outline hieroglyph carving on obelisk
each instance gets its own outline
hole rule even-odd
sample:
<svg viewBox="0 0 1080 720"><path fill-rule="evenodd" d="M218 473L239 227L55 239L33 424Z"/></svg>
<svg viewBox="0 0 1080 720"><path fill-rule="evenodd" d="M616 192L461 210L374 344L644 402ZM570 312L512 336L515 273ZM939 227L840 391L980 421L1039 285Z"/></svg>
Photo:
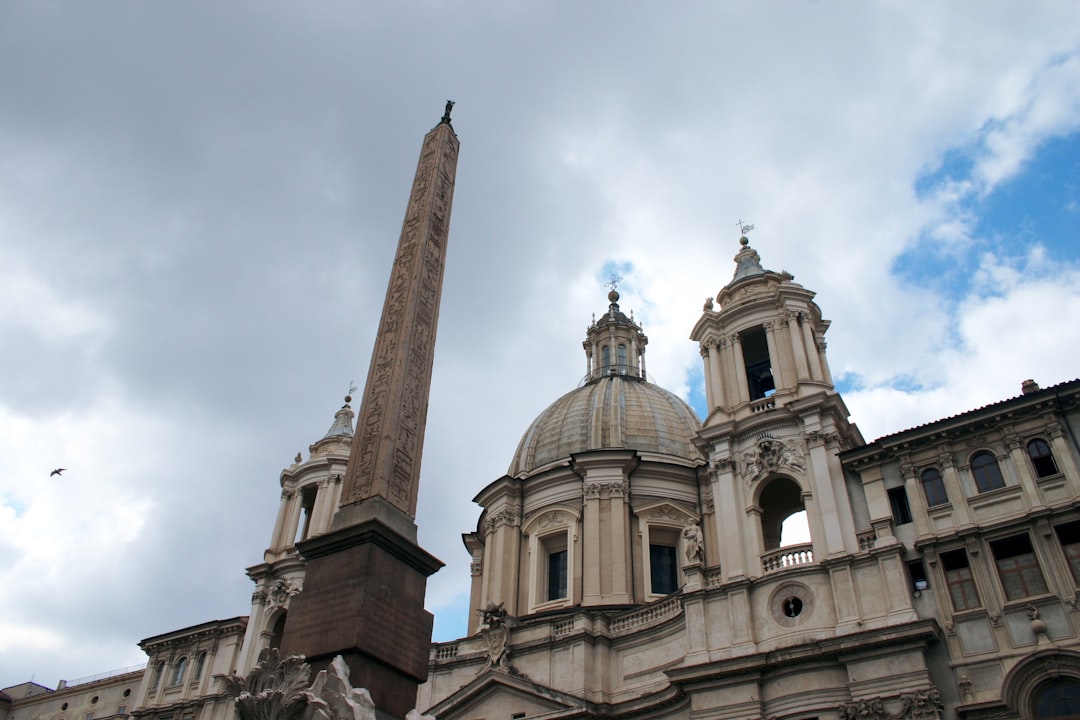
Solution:
<svg viewBox="0 0 1080 720"><path fill-rule="evenodd" d="M434 349L459 144L449 121L450 102L441 122L425 136L380 321L351 452L341 506L351 505L379 495L414 518L434 353Z"/></svg>

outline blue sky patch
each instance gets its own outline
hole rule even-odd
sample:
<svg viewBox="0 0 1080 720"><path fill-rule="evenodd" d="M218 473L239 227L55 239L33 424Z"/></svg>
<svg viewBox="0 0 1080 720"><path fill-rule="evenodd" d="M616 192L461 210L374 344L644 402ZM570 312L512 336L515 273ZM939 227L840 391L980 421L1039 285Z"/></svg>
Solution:
<svg viewBox="0 0 1080 720"><path fill-rule="evenodd" d="M973 273L985 253L990 252L1000 257L1018 260L1027 254L1034 243L1046 248L1050 257L1061 261L1076 262L1080 256L1080 131L1042 144L1016 175L1001 183L984 197L973 191L958 201L955 218L967 221L971 244L946 248L927 234L893 261L892 272L911 285L931 289L949 299L958 300L970 294ZM946 183L972 181L974 147L948 151L939 167L916 180L915 189L919 199L928 199Z"/></svg>

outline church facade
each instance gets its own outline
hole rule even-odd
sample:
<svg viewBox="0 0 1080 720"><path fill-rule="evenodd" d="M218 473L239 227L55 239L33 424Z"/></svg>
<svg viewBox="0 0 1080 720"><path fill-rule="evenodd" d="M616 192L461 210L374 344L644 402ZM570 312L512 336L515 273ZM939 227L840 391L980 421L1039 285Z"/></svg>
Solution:
<svg viewBox="0 0 1080 720"><path fill-rule="evenodd" d="M709 414L701 423L678 398L649 383L644 366L645 335L611 295L608 312L589 328L584 346L589 374L584 383L553 403L526 431L507 472L475 497L482 510L476 531L462 536L473 561L470 637L435 645L420 702L440 718L547 717L718 718L1080 718L1080 652L1077 589L1080 578L1080 474L1077 467L1080 381L1042 390L1029 380L1018 397L866 443L833 386L823 339L828 326L810 293L789 274L767 271L744 237L733 277L705 306L690 335L701 347ZM784 520L804 512L810 538L785 541Z"/></svg>
<svg viewBox="0 0 1080 720"><path fill-rule="evenodd" d="M1019 396L866 443L833 385L824 340L829 325L810 292L787 273L768 270L744 236L731 279L705 305L689 333L701 350L708 414L702 421L682 399L652 383L646 371L647 336L611 290L607 311L588 328L583 345L588 373L583 383L558 399L525 430L505 475L488 484L475 498L481 509L475 530L462 535L472 563L468 636L433 645L415 705L442 720L553 718L841 720L1080 718L1080 380L1043 389L1026 380ZM325 435L281 474L281 502L262 561L247 570L255 585L249 616L206 623L144 639L147 668L68 687L13 686L0 695L0 720L232 720L233 710L220 676L249 673L265 649L288 646L287 621L309 579L304 550L336 531L354 442L353 411L348 397ZM785 520L802 514L806 536L785 538Z"/></svg>

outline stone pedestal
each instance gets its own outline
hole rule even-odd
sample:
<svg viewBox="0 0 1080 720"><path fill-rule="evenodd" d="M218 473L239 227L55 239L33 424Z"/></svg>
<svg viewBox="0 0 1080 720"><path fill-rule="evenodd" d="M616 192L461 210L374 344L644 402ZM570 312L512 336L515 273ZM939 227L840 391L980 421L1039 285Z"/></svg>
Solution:
<svg viewBox="0 0 1080 720"><path fill-rule="evenodd" d="M340 654L349 666L352 685L368 689L377 708L391 717L401 718L415 706L417 686L426 680L433 616L423 608L427 578L444 564L415 543L415 526L401 513L377 498L355 507L358 522L335 529L326 534L296 545L307 562L305 589L292 600L280 649L283 656L303 654L315 674L326 667Z"/></svg>

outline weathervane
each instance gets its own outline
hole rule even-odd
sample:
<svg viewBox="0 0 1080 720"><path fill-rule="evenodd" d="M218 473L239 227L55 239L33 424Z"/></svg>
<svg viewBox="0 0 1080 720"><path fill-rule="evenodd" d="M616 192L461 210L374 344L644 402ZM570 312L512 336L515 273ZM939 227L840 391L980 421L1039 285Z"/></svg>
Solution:
<svg viewBox="0 0 1080 720"><path fill-rule="evenodd" d="M749 232L753 230L755 226L752 224L744 223L740 218L737 223L740 228L740 232L742 236L746 236Z"/></svg>
<svg viewBox="0 0 1080 720"><path fill-rule="evenodd" d="M605 286L609 286L612 291L616 290L619 283L624 279L613 272L610 277L606 283L604 283Z"/></svg>

